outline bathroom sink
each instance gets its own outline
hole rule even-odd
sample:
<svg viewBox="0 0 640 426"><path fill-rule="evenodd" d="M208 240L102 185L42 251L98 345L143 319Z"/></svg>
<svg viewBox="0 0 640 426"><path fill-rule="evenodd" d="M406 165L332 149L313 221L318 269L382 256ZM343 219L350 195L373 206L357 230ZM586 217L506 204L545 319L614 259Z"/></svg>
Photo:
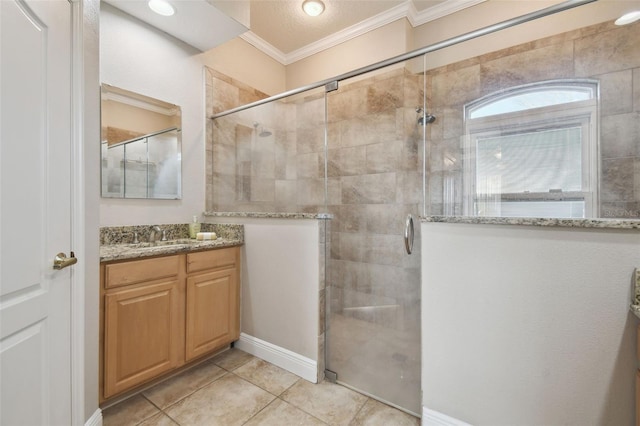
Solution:
<svg viewBox="0 0 640 426"><path fill-rule="evenodd" d="M146 248L178 245L182 245L191 244L195 243L195 240L189 239L177 239L173 240L162 241L148 242L144 242L128 244L129 247L136 248Z"/></svg>

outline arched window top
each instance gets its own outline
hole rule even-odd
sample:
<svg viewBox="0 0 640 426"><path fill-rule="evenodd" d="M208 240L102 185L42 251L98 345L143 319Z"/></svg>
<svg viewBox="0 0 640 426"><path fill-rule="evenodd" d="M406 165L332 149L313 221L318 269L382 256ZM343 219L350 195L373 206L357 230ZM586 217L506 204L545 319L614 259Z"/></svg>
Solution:
<svg viewBox="0 0 640 426"><path fill-rule="evenodd" d="M594 99L597 97L597 82L593 80L555 80L513 87L505 91L494 93L474 101L466 106L466 119L473 119L526 110Z"/></svg>

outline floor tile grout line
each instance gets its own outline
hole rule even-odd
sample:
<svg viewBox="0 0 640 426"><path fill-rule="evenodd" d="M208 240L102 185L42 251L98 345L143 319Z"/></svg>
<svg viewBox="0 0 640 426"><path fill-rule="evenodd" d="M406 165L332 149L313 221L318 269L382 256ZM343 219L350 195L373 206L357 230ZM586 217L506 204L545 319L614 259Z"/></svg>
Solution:
<svg viewBox="0 0 640 426"><path fill-rule="evenodd" d="M197 388L191 392L181 397L175 401L165 407L164 409L158 406L154 403L159 409L163 411L172 407L181 402L192 395L208 386L216 382L220 379L226 376L231 373L223 369L224 372L225 373L213 380ZM146 399L153 403L150 399L145 396L147 395L142 394ZM175 376L178 377L180 376Z"/></svg>
<svg viewBox="0 0 640 426"><path fill-rule="evenodd" d="M162 413L162 409L143 395L142 393L138 394L145 400L151 404L157 411L147 417L143 418L143 419L136 423L136 426L146 421L152 417L158 415L156 414Z"/></svg>
<svg viewBox="0 0 640 426"><path fill-rule="evenodd" d="M319 418L315 415L304 410L303 408L299 407L291 402L285 400L280 397L276 398L279 399L285 403L301 411L315 419L321 422L322 424L329 425L329 423Z"/></svg>
<svg viewBox="0 0 640 426"><path fill-rule="evenodd" d="M305 410L304 408L284 399L289 391L298 384L308 381L294 374L293 375L296 379L293 383L277 394L251 381L248 377L254 377L249 373L247 379L235 371L255 360L260 358L251 355L242 363L236 366L232 369L226 369L212 360L216 357L201 364L202 365L206 364L221 369L216 373L221 374L212 380L208 377L206 382L187 394L182 396L163 409L142 392L139 393L143 400L148 402L150 406L154 408L155 412L134 424L139 425L152 418L165 416L175 425L180 426L179 422L168 414L167 410L169 410L194 394L228 376L232 375L237 379L265 392L274 398L247 419L241 425L245 425L273 404L277 400L284 404L309 416L323 425L328 425L328 422ZM366 395L361 394L353 389L349 389L365 397L364 401L359 406L355 406L355 412L348 421L347 425L353 425L358 417L364 414L368 415L364 411L366 405L374 399ZM283 384L276 378L273 382L276 384ZM256 371L264 370L259 367ZM180 374L187 374L188 370ZM174 377L181 377L179 374ZM267 416L272 417L273 413ZM234 364L233 359L230 364ZM264 379L268 379L268 374ZM134 420L130 416L129 420ZM322 383L322 380L316 384ZM268 381L264 383L272 383Z"/></svg>
<svg viewBox="0 0 640 426"><path fill-rule="evenodd" d="M366 399L365 400L361 406L356 412L349 422L348 425L351 425L358 416L365 406L371 399L370 397L363 395Z"/></svg>
<svg viewBox="0 0 640 426"><path fill-rule="evenodd" d="M246 424L261 413L262 412L268 407L273 404L274 401L278 400L278 399L277 395L276 397L263 407L257 412L249 418L243 423L242 422L242 426Z"/></svg>

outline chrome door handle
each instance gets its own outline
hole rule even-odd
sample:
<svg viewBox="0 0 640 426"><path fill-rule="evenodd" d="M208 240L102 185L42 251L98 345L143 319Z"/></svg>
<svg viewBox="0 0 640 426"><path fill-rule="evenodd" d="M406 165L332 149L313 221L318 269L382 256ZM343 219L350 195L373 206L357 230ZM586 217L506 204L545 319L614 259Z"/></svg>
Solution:
<svg viewBox="0 0 640 426"><path fill-rule="evenodd" d="M72 250L70 253L70 257L67 258L65 254L61 252L56 255L54 259L54 263L53 268L56 270L60 270L69 266L76 264L78 260L75 256L74 252Z"/></svg>
<svg viewBox="0 0 640 426"><path fill-rule="evenodd" d="M412 254L414 239L414 228L413 219L411 214L409 214L406 220L404 236L405 248L408 255Z"/></svg>

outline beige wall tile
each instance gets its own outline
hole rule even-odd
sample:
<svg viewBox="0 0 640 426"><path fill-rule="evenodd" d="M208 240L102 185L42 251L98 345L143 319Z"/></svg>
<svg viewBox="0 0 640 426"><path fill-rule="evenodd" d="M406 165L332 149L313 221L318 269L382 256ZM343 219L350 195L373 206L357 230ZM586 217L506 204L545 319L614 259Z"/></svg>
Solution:
<svg viewBox="0 0 640 426"><path fill-rule="evenodd" d="M640 68L635 68L633 71L633 97L634 111L640 112Z"/></svg>
<svg viewBox="0 0 640 426"><path fill-rule="evenodd" d="M481 72L479 64L469 67L454 71L450 73L437 75L432 78L433 85L432 90L433 98L431 104L435 107L442 105L461 105L479 97L481 92Z"/></svg>
<svg viewBox="0 0 640 426"><path fill-rule="evenodd" d="M366 97L367 102L366 107L366 111L369 113L377 113L386 111L390 109L395 109L404 106L404 85L403 87L404 78L403 74L395 77L383 80L376 81L375 83L367 86Z"/></svg>
<svg viewBox="0 0 640 426"><path fill-rule="evenodd" d="M601 197L602 202L611 201L634 201L634 189L633 185L634 179L634 158L630 157L602 160L603 166L601 188L602 190Z"/></svg>
<svg viewBox="0 0 640 426"><path fill-rule="evenodd" d="M299 178L297 181L297 204L300 206L322 206L324 203L325 194L324 183L324 179L305 179Z"/></svg>
<svg viewBox="0 0 640 426"><path fill-rule="evenodd" d="M327 168L328 166L328 176L333 177L356 175L364 174L366 171L366 152L367 148L364 146L359 146L355 147L351 147L335 149L329 149L328 152L329 157Z"/></svg>
<svg viewBox="0 0 640 426"><path fill-rule="evenodd" d="M381 173L380 174L353 176L347 176L342 178L342 202L348 204L394 203L396 199L396 173Z"/></svg>
<svg viewBox="0 0 640 426"><path fill-rule="evenodd" d="M294 180L275 180L275 202L278 207L284 211L295 211L295 209L297 198L297 182Z"/></svg>
<svg viewBox="0 0 640 426"><path fill-rule="evenodd" d="M366 145L366 173L377 173L392 172L399 169L403 151L404 143L401 141L389 141L381 143Z"/></svg>
<svg viewBox="0 0 640 426"><path fill-rule="evenodd" d="M640 155L640 145L638 142L640 139L640 112L601 117L601 134L600 145L601 155L603 159L615 158Z"/></svg>
<svg viewBox="0 0 640 426"><path fill-rule="evenodd" d="M633 70L623 70L625 71L613 72L601 75L597 77L600 81L600 87L601 99L600 103L601 109L601 115L605 116L617 114L629 113L633 111L633 91L629 90L633 85Z"/></svg>
<svg viewBox="0 0 640 426"><path fill-rule="evenodd" d="M573 77L573 42L566 42L561 44L536 49L519 54L499 58L482 64L480 68L482 93L484 95L506 88L533 82L552 79Z"/></svg>
<svg viewBox="0 0 640 426"><path fill-rule="evenodd" d="M628 25L584 37L575 41L575 68L576 76L581 77L591 76L640 67L640 50L638 46L638 25Z"/></svg>
<svg viewBox="0 0 640 426"><path fill-rule="evenodd" d="M310 153L306 154L298 154L296 157L296 176L300 178L322 178L324 175L324 165L323 158L317 153Z"/></svg>

